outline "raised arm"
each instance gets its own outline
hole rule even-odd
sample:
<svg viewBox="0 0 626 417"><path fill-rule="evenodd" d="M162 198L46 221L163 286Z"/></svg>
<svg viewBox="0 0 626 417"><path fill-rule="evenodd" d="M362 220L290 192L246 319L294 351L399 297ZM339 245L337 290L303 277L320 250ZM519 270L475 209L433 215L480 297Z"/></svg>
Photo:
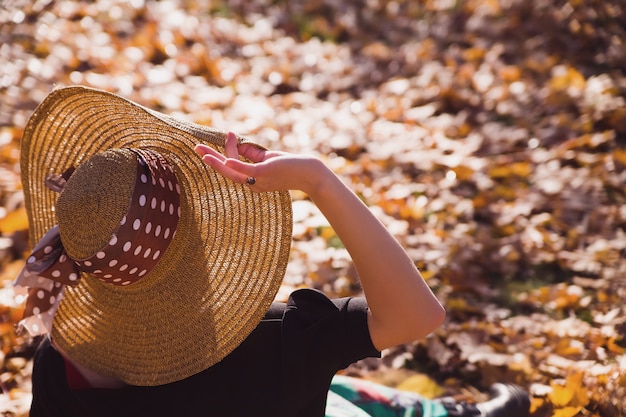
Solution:
<svg viewBox="0 0 626 417"><path fill-rule="evenodd" d="M317 158L263 150L247 144L237 145L236 135L229 133L226 146L226 155L222 155L207 146L197 145L196 152L203 157L203 161L234 182L245 183L248 177L253 177L257 180L251 189L258 192L277 190L300 190L306 193L322 212L350 254L357 270L362 287L370 309L368 323L373 343L380 350L427 336L442 323L445 317L445 311L423 279L412 261L397 241L352 191L327 167ZM255 163L246 163L239 160L240 154Z"/></svg>

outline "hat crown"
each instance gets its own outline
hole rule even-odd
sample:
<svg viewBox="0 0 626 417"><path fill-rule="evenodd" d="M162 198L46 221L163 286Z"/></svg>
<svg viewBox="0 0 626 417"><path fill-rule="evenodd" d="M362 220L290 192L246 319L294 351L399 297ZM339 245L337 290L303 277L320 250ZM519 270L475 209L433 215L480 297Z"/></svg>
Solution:
<svg viewBox="0 0 626 417"><path fill-rule="evenodd" d="M109 242L128 210L136 181L137 158L134 152L129 149L111 149L95 155L80 165L68 180L56 203L56 213L62 241L69 256L75 259L85 259L92 256Z"/></svg>
<svg viewBox="0 0 626 417"><path fill-rule="evenodd" d="M152 270L167 250L176 233L180 215L180 189L174 169L161 154L147 149L118 149L95 155L80 166L76 177L70 176L61 194L63 198L59 208L58 218L63 220L63 227L69 226L70 233L62 232L59 224L59 235L66 252L80 271L90 273L102 281L118 285L128 285L134 283Z"/></svg>

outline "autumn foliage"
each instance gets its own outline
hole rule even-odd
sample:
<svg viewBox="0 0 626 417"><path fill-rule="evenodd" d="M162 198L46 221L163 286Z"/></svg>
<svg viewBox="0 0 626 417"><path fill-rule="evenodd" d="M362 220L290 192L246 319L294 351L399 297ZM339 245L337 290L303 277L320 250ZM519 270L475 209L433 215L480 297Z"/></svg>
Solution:
<svg viewBox="0 0 626 417"><path fill-rule="evenodd" d="M84 84L112 91L156 109L250 136L271 148L319 154L351 185L407 249L449 312L447 323L428 338L387 352L382 360L359 362L345 372L432 396L448 394L479 401L492 381L511 381L527 387L533 396L532 416L626 416L626 93L626 4L603 0L374 0L132 1L5 0L0 8L0 326L0 412L27 415L32 343L14 334L21 307L10 285L28 253L28 224L20 192L19 142L26 120L39 101L56 85ZM300 286L314 286L336 297L359 293L358 279L340 242L305 195L293 193L295 222L292 258L280 297Z"/></svg>

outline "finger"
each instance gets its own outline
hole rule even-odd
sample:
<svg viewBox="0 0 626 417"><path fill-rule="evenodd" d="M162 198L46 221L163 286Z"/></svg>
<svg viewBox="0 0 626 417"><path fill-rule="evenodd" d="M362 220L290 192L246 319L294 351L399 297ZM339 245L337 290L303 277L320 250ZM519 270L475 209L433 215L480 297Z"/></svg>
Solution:
<svg viewBox="0 0 626 417"><path fill-rule="evenodd" d="M207 145L201 144L197 144L194 148L194 150L198 155L202 157L205 155L210 155L218 159L223 162L226 158L219 152L213 148Z"/></svg>
<svg viewBox="0 0 626 417"><path fill-rule="evenodd" d="M225 153L226 157L234 159L239 159L238 141L237 136L232 132L228 132L225 144Z"/></svg>
<svg viewBox="0 0 626 417"><path fill-rule="evenodd" d="M212 167L216 171L223 176L229 179L234 182L239 183L247 183L249 175L245 173L240 171L235 167L231 165L231 162L240 162L237 160L227 159L224 161L210 154L207 154L202 157L203 162Z"/></svg>
<svg viewBox="0 0 626 417"><path fill-rule="evenodd" d="M254 164L247 163L240 160L234 159L229 159L224 162L225 166L232 170L236 171L246 178L250 176L254 177L257 173L257 166Z"/></svg>
<svg viewBox="0 0 626 417"><path fill-rule="evenodd" d="M253 144L249 143L244 143L239 145L239 154L243 156L249 160L255 162L261 162L265 159L266 155L266 151Z"/></svg>

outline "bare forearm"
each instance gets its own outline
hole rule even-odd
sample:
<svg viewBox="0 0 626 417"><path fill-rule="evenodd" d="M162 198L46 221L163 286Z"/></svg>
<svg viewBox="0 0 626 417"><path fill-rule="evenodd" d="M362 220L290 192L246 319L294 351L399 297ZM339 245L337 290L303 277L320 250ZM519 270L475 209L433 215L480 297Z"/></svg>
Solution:
<svg viewBox="0 0 626 417"><path fill-rule="evenodd" d="M397 241L354 193L345 186L328 168L319 165L315 167L317 182L308 192L310 197L326 217L350 254L356 268L371 311L370 327L375 345L381 349L426 336L440 324L445 314L440 304L422 278L414 263Z"/></svg>

